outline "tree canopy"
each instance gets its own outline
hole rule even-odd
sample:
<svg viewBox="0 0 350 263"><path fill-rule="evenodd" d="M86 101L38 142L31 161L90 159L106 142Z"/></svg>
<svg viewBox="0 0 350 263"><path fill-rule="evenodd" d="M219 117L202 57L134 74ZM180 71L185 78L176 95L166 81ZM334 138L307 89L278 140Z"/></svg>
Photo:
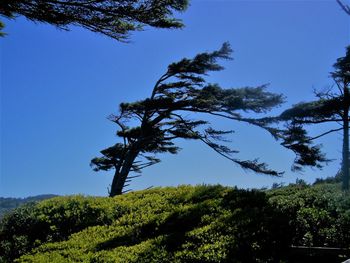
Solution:
<svg viewBox="0 0 350 263"><path fill-rule="evenodd" d="M49 0L45 1L37 0L2 0L0 3L0 14L7 18L14 18L17 16L23 16L32 21L51 24L61 29L68 30L70 25L80 26L87 29L107 36L120 41L127 41L129 37L129 32L142 30L146 25L158 28L179 28L183 27L182 21L173 17L174 13L184 11L188 5L188 0L164 0L160 1L152 0L124 0L120 1L110 0L77 0L73 1L61 0Z"/></svg>
<svg viewBox="0 0 350 263"><path fill-rule="evenodd" d="M349 93L350 83L350 46L348 46L344 57L339 58L334 65L334 71L330 73L335 85L328 90L321 92L315 92L317 99L310 102L301 102L286 110L277 118L266 120L268 121L287 122L287 128L282 130L275 130L276 136L282 138L284 146L294 151L297 155L294 164L294 169L300 170L304 166L314 166L321 168L325 162L329 161L321 151L320 145L313 145L315 140L332 133L342 131L343 135L342 162L343 190L349 189L349 131L349 119L350 97ZM315 136L310 136L306 130L307 126L324 124L331 123L338 125L339 127L329 128L322 133Z"/></svg>
<svg viewBox="0 0 350 263"><path fill-rule="evenodd" d="M208 121L202 119L203 115L211 115L236 121L249 123L260 126L254 119L245 117L241 114L246 112L263 113L280 104L283 99L281 95L268 92L265 86L224 89L217 84L210 84L204 79L208 72L223 70L222 66L216 62L220 59L231 59L230 55L232 51L228 43L224 43L218 51L201 53L190 59L185 58L169 65L167 70L158 80L152 89L150 97L133 103L121 103L119 115L112 115L108 118L119 126L117 134L121 141L112 146L101 151L102 156L92 159L91 164L95 171L115 169L115 173L110 192L111 197L122 193L130 171L139 172L141 169L159 162L155 155L159 153L168 153L175 154L180 150L175 144L174 139L180 138L190 140L199 140L224 157L246 169L252 170L258 173L273 175L280 175L276 171L269 169L265 163L259 163L257 159L253 160L240 160L233 156L238 152L222 143L228 142L225 136L233 132L214 129ZM198 113L203 114L195 119L189 118L189 113ZM132 128L127 125L131 121L139 123Z"/></svg>

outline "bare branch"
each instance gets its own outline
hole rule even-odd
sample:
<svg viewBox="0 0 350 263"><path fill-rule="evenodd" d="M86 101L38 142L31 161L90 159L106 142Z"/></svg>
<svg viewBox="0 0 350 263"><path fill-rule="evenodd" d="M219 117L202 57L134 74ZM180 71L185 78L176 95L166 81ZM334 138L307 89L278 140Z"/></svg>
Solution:
<svg viewBox="0 0 350 263"><path fill-rule="evenodd" d="M300 124L316 124L332 122L342 121L342 119L330 119L314 120L308 120L294 119L293 122Z"/></svg>
<svg viewBox="0 0 350 263"><path fill-rule="evenodd" d="M336 78L333 78L333 80L334 80L341 95L342 96L344 96L343 88L341 86L339 82Z"/></svg>
<svg viewBox="0 0 350 263"><path fill-rule="evenodd" d="M337 2L341 7L344 11L345 12L349 15L350 15L350 6L343 4L342 1L338 0L336 0Z"/></svg>
<svg viewBox="0 0 350 263"><path fill-rule="evenodd" d="M315 140L331 133L339 131L344 129L342 126L341 128L335 129L330 130L319 135L308 139L305 141L308 142Z"/></svg>

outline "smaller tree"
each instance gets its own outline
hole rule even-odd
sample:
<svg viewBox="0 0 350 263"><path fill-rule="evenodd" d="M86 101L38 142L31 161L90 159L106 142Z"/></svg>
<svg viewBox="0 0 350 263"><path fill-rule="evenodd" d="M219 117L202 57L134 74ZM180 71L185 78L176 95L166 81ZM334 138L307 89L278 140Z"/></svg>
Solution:
<svg viewBox="0 0 350 263"><path fill-rule="evenodd" d="M276 171L268 169L266 163L260 163L256 160L239 160L232 155L238 152L221 143L226 142L225 135L233 132L214 129L207 120L198 119L191 119L188 114L200 113L204 115L212 115L237 121L249 123L260 126L254 119L246 118L241 115L242 112L249 112L262 113L281 103L283 96L267 92L265 86L225 89L216 84L207 84L204 78L208 72L223 70L222 66L217 63L217 59L230 59L231 49L228 43L225 43L220 50L209 53L200 53L192 59L185 58L169 65L167 71L156 81L149 98L132 103L121 103L119 115L112 115L108 118L119 126L117 136L121 138L121 142L101 151L102 157L92 159L91 164L95 171L115 169L114 176L110 191L110 196L122 194L125 183L131 179L129 172L139 172L143 169L160 161L155 155L159 153L168 153L175 154L180 150L173 141L178 138L201 141L219 154L244 168L260 173L272 175L279 175ZM135 127L130 127L126 124L131 120L138 123Z"/></svg>
<svg viewBox="0 0 350 263"><path fill-rule="evenodd" d="M78 0L74 1L62 0L0 0L0 15L8 18L12 18L21 15L32 21L41 22L51 24L61 29L68 30L68 25L74 25L83 27L94 32L97 32L120 41L126 41L129 36L129 32L141 30L146 25L158 28L180 28L184 26L180 20L173 17L174 10L180 12L185 10L188 5L188 0L164 0L160 1L150 0L124 0L120 1L112 0Z"/></svg>
<svg viewBox="0 0 350 263"><path fill-rule="evenodd" d="M341 171L343 179L342 186L344 190L349 190L349 161L349 119L350 97L349 89L350 87L350 46L348 46L345 56L338 59L334 66L334 71L330 74L335 83L336 93L334 87L324 92L315 92L317 100L309 102L298 103L285 111L277 118L272 118L264 120L266 123L271 122L287 122L287 128L283 130L273 130L276 137L282 138L282 144L296 153L296 157L293 168L299 170L304 166L314 166L321 168L323 164L329 161L321 151L319 145L312 145L315 140L332 133L342 131L343 135L342 160L342 167ZM329 123L339 126L327 130L316 136L312 137L308 135L306 127L310 125L319 125Z"/></svg>

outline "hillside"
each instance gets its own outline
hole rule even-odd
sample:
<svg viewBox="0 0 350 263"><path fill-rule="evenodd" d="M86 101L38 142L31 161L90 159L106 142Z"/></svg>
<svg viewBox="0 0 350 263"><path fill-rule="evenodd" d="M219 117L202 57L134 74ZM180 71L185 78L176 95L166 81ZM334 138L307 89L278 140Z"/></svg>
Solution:
<svg viewBox="0 0 350 263"><path fill-rule="evenodd" d="M33 196L25 198L10 198L0 197L0 218L7 212L24 204L30 202L36 202L51 198L56 196L57 195L52 195L46 194L48 195L41 195Z"/></svg>
<svg viewBox="0 0 350 263"><path fill-rule="evenodd" d="M112 198L75 196L57 197L17 209L3 219L0 229L0 262L11 262L17 257L17 262L199 262L299 262L292 259L288 249L293 245L345 247L350 249L350 196L342 193L338 184L321 184L310 186L301 183L266 191L244 190L219 186L182 186L174 188L160 188L130 193ZM340 262L345 259L340 257L327 262Z"/></svg>

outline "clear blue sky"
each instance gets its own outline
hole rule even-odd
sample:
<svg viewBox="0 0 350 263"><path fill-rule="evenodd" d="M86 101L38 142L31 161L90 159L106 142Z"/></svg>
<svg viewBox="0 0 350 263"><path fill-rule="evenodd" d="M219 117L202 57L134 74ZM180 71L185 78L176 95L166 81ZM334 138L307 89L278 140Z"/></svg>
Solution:
<svg viewBox="0 0 350 263"><path fill-rule="evenodd" d="M36 24L21 18L11 21L5 20L7 36L0 39L1 65L1 159L0 196L21 197L46 193L69 194L106 195L108 186L111 182L113 172L93 172L89 166L90 160L106 147L116 143L116 127L105 118L111 113L117 113L119 102L131 102L148 96L155 81L166 69L167 65L184 57L191 57L200 52L218 49L224 41L229 41L234 49L233 60L224 63L226 70L210 74L208 79L225 87L254 86L270 82L270 91L285 94L288 102L274 112L277 113L296 102L313 99L312 88L322 89L333 83L328 75L336 59L345 54L345 48L350 42L350 27L349 18L334 1L209 1L193 0L188 10L180 15L187 27L181 30L159 30L150 28L132 35L130 44L123 44L83 29L74 27L70 32L61 31L50 25ZM231 138L233 147L240 150L242 159L259 157L273 168L286 171L284 178L274 178L244 171L197 142L178 141L183 150L177 156L169 155L160 156L164 162L144 170L143 176L132 181L131 188L135 190L151 186L187 184L220 184L247 188L269 186L274 182L294 182L297 177L312 182L315 178L335 175L340 165L341 135L334 135L322 141L325 151L336 160L322 171L307 169L304 174L296 174L289 171L294 155L281 147L268 134L255 128L220 120L214 123L221 128L235 129L236 133Z"/></svg>

